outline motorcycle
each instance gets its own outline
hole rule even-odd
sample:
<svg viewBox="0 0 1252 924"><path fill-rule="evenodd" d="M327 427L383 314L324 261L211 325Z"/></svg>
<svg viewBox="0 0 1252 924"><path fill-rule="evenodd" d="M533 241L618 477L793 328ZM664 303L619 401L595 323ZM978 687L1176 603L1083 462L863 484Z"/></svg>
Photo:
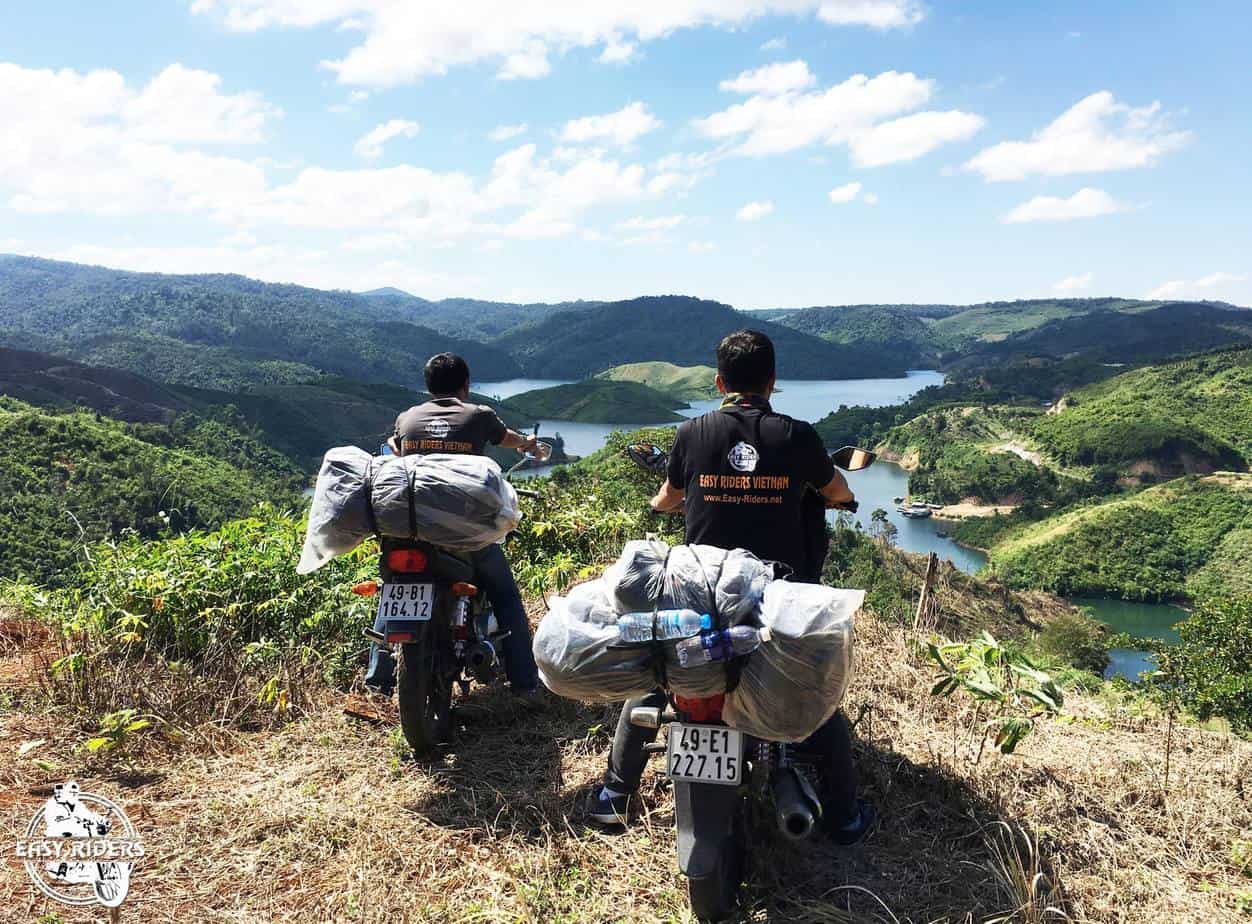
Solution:
<svg viewBox="0 0 1252 924"><path fill-rule="evenodd" d="M667 728L666 741L647 745L647 752L666 754L666 774L674 789L678 865L688 881L689 901L695 917L702 922L719 922L734 912L742 879L750 824L748 796L768 792L773 796L775 821L782 836L795 842L810 839L820 823L822 808L814 781L819 777L815 760L794 745L758 740L725 725L722 719L724 694L701 698L684 697L666 690L666 707L640 706L631 711L630 723L648 729ZM651 473L665 473L668 453L651 443L630 445L626 453L638 465ZM848 446L831 454L831 461L846 472L866 469L877 458L871 451ZM855 500L840 508L854 513L858 509Z"/></svg>
<svg viewBox="0 0 1252 924"><path fill-rule="evenodd" d="M378 599L378 612L384 619L382 632L369 625L362 632L371 642L389 649L395 661L396 692L400 725L405 739L415 755L421 758L452 739L455 688L465 697L473 680L486 686L500 674L500 652L509 632L501 630L486 594L477 586L474 566L470 558L417 539L382 538L379 566L381 581L365 581L351 588L355 594ZM551 455L552 444L539 442L535 452L524 456L504 473L506 480L527 463L543 464ZM515 489L521 497L538 497L537 492ZM384 444L379 454L390 455L390 448Z"/></svg>

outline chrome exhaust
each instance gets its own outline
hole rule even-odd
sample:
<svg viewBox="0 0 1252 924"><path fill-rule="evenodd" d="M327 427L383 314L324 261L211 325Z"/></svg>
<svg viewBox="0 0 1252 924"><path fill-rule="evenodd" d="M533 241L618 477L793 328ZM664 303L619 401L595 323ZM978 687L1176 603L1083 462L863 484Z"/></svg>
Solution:
<svg viewBox="0 0 1252 924"><path fill-rule="evenodd" d="M775 799L777 822L781 833L790 840L797 841L805 840L812 836L821 813L820 803L808 782L793 768L781 768L774 773L771 783Z"/></svg>
<svg viewBox="0 0 1252 924"><path fill-rule="evenodd" d="M473 677L481 682L488 682L493 678L497 662L497 651L490 641L483 639L470 644L466 651L465 656L466 669Z"/></svg>

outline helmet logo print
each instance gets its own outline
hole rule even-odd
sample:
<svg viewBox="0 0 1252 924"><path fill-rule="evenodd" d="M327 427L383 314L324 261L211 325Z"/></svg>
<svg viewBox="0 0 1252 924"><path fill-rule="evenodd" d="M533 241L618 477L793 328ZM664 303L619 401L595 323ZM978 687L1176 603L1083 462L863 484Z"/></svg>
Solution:
<svg viewBox="0 0 1252 924"><path fill-rule="evenodd" d="M728 460L733 468L741 472L751 472L755 470L759 461L759 453L755 447L745 442L741 441L732 447L728 455Z"/></svg>

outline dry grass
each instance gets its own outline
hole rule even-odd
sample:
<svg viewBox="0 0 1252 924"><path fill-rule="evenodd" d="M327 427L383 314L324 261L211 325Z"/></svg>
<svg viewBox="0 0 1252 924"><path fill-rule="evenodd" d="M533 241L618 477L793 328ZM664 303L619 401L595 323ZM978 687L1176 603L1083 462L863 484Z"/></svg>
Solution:
<svg viewBox="0 0 1252 924"><path fill-rule="evenodd" d="M644 815L625 834L606 834L583 825L581 799L603 768L615 711L559 702L535 720L515 712L499 692L474 693L456 749L431 763L412 763L398 756L393 730L343 716L343 696L328 692L305 718L277 731L241 734L210 748L147 757L136 774L90 772L75 759L54 715L10 712L0 719L0 804L9 832L25 824L47 786L73 772L86 788L120 798L147 839L150 857L138 873L122 921L688 922L683 883L676 870L671 797L655 766L644 781ZM1042 726L1009 759L992 754L973 766L964 743L970 715L961 704L928 698L930 673L914 659L906 633L867 616L858 627L859 673L847 711L856 718L862 786L880 809L880 827L864 846L847 852L819 844L797 850L762 828L745 894L745 920L760 922L985 922L997 921L1212 922L1239 920L1236 892L1249 887L1232 856L1232 845L1252 829L1249 786L1252 746L1193 728L1177 728L1168 791L1163 784L1162 722L1079 697L1068 706L1070 720ZM39 900L11 862L0 875L0 905L10 920L31 920L55 910L67 921L92 919ZM18 760L17 746L42 737L49 742ZM34 765L35 757L53 762L51 771Z"/></svg>

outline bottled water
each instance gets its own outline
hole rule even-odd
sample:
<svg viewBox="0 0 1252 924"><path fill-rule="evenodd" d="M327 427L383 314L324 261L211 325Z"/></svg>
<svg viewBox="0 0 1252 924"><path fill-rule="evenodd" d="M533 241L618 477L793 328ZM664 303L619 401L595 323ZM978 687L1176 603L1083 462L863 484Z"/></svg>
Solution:
<svg viewBox="0 0 1252 924"><path fill-rule="evenodd" d="M748 626L736 626L727 629L702 631L698 636L685 639L677 644L676 653L681 666L726 660L752 652L771 637L769 627L759 628Z"/></svg>
<svg viewBox="0 0 1252 924"><path fill-rule="evenodd" d="M699 614L689 609L659 610L655 615L656 638L661 640L688 638L712 627L711 617L707 614ZM635 642L649 641L653 639L654 614L650 612L639 612L620 616L617 621L620 638L624 641Z"/></svg>

